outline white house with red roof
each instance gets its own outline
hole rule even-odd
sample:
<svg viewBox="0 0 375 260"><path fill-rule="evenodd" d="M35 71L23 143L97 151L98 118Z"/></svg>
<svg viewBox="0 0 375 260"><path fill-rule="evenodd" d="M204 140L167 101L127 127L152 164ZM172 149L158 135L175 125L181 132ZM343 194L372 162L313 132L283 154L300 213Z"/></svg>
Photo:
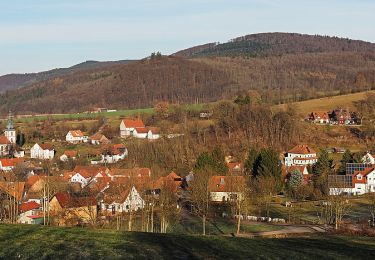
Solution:
<svg viewBox="0 0 375 260"><path fill-rule="evenodd" d="M375 153L368 153L370 152L366 153L362 158L362 162L365 163L371 164L375 164Z"/></svg>
<svg viewBox="0 0 375 260"><path fill-rule="evenodd" d="M370 192L375 192L375 167L371 167L361 171L356 171L354 172L352 182L353 180L353 186L352 193L356 195L361 195Z"/></svg>
<svg viewBox="0 0 375 260"><path fill-rule="evenodd" d="M66 136L66 141L70 143L76 144L77 143L87 142L88 140L88 136L84 135L81 130L72 130L68 132Z"/></svg>
<svg viewBox="0 0 375 260"><path fill-rule="evenodd" d="M23 162L23 158L3 158L5 159L0 159L0 170L3 171L10 171L18 164Z"/></svg>
<svg viewBox="0 0 375 260"><path fill-rule="evenodd" d="M52 160L54 158L55 152L54 147L50 144L44 144L46 143L40 144L36 143L30 150L30 157L34 159L48 160Z"/></svg>
<svg viewBox="0 0 375 260"><path fill-rule="evenodd" d="M112 194L104 192L104 198L101 202L101 210L110 214L114 214L123 212L136 211L145 207L145 202L136 188L133 185L131 188L127 189L120 193L116 192L116 194Z"/></svg>
<svg viewBox="0 0 375 260"><path fill-rule="evenodd" d="M307 165L312 165L316 163L318 158L317 159L317 154L313 149L306 145L297 145L288 151L285 157L285 166Z"/></svg>
<svg viewBox="0 0 375 260"><path fill-rule="evenodd" d="M41 213L41 205L38 203L34 201L29 201L31 202L25 202L21 204L19 208L20 212L18 219L18 223L25 224L42 224L43 222L43 217Z"/></svg>
<svg viewBox="0 0 375 260"><path fill-rule="evenodd" d="M121 121L120 126L120 136L123 137L127 137L131 136L139 138L146 138L147 136L147 132L148 132L142 120L138 119L125 119Z"/></svg>
<svg viewBox="0 0 375 260"><path fill-rule="evenodd" d="M312 112L309 116L309 120L315 123L324 124L329 124L330 120L329 115L327 112L321 111L314 111L316 112Z"/></svg>
<svg viewBox="0 0 375 260"><path fill-rule="evenodd" d="M125 119L121 121L120 126L120 136L124 138L125 137L134 137L136 138L154 140L160 138L160 129L156 127L146 127L142 120L138 119Z"/></svg>
<svg viewBox="0 0 375 260"><path fill-rule="evenodd" d="M243 192L238 188L245 184L245 178L242 176L237 176L231 175L233 176L212 176L210 179L208 184L210 193L210 197L211 201L216 202L222 202L233 201L241 198Z"/></svg>

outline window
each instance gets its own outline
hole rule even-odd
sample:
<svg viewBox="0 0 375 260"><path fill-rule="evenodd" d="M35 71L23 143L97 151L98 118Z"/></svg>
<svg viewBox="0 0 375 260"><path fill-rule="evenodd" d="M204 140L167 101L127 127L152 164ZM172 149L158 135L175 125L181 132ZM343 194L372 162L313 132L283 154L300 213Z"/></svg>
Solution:
<svg viewBox="0 0 375 260"><path fill-rule="evenodd" d="M358 175L357 178L358 180L362 180L362 176L360 175Z"/></svg>

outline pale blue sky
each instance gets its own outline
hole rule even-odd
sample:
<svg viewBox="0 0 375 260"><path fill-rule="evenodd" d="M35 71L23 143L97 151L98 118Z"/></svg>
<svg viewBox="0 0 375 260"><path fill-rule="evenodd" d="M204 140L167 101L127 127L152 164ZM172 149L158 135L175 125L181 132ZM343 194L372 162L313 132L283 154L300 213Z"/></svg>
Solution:
<svg viewBox="0 0 375 260"><path fill-rule="evenodd" d="M338 36L375 42L375 0L207 0L35 0L0 0L0 75L13 72L23 73L41 71L59 67L67 67L86 60L112 60L144 58L154 51L160 51L165 55L188 47L209 42L224 42L235 37L253 33L266 32L292 32Z"/></svg>

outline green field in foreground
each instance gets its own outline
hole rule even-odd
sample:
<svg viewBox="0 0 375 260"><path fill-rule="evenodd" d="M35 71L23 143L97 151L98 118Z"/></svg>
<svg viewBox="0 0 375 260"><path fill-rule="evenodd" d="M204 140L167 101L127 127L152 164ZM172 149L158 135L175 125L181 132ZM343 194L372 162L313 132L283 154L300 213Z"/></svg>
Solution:
<svg viewBox="0 0 375 260"><path fill-rule="evenodd" d="M238 238L218 236L199 236L168 234L158 234L130 232L119 232L107 230L99 230L75 228L66 228L13 225L0 225L0 259L127 259L131 258L142 259L278 259L315 259L319 258L330 259L373 259L375 255L375 238L336 236L315 236L308 238L286 238L282 239L250 238Z"/></svg>

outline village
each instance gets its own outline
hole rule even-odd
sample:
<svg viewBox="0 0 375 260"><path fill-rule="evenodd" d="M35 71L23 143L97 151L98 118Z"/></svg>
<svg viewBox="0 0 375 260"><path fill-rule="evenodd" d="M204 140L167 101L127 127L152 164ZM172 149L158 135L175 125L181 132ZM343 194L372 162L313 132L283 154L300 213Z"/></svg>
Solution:
<svg viewBox="0 0 375 260"><path fill-rule="evenodd" d="M240 221L248 221L293 224L293 220L269 212L270 205L275 204L287 208L301 200L314 200L312 195L314 186L319 182L316 172L321 175L317 166L325 167L329 149L319 153L308 145L299 144L280 154L275 154L272 150L250 151L246 160L239 160L235 156L222 154L219 150L198 155L195 166L182 175L172 171L157 175L150 168L140 165L129 167L132 163L128 162L126 167L121 166L121 162L126 162L133 151L125 144L131 140L137 140L146 144L172 138L178 138L181 134L163 134L159 127L147 127L140 118L123 118L117 128L117 137L109 139L101 130L89 136L79 129L69 130L59 145L54 141L34 143L28 151L18 144L20 135L14 125L13 116L9 113L4 132L1 136L0 183L1 202L0 215L1 222L12 223L66 226L85 226L167 233L171 223L177 221L182 215L189 214L194 217L216 219L232 219L238 225L237 232L240 233ZM348 150L334 151L349 156L350 160L342 160L341 173L328 172L327 182L328 195L319 201L326 207L337 207L326 201L331 197L349 196L353 198L375 192L375 151L365 151L355 160ZM346 213L344 209L342 213L325 222L321 219L329 217L321 213L319 219L310 223L339 225ZM263 167L272 167L270 179L265 178L254 183L250 183L249 176L261 173ZM248 205L249 199L260 208L258 212L248 211L244 204ZM269 156L276 160L268 165L257 166L257 160L265 160ZM213 115L205 110L197 114L200 120L206 120ZM82 157L78 147L85 147L93 151ZM287 187L289 191L280 197L280 185ZM61 149L73 145L76 149L55 150L57 146ZM210 209L202 207L202 203L211 204ZM267 198L267 190L275 195ZM278 173L272 174L280 171L280 181L276 177ZM374 225L373 218L369 224Z"/></svg>

